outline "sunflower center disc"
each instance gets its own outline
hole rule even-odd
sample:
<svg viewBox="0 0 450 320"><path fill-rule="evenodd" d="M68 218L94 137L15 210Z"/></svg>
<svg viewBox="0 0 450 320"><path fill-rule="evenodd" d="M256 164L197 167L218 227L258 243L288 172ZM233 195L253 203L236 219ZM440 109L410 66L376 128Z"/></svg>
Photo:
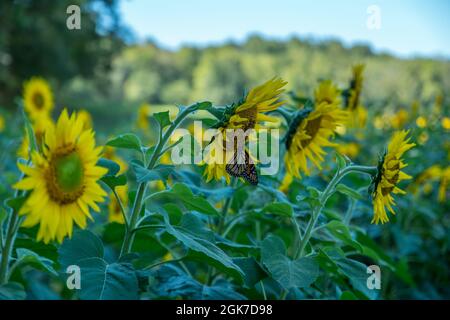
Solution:
<svg viewBox="0 0 450 320"><path fill-rule="evenodd" d="M44 105L44 100L43 96L39 93L35 93L33 96L33 101L37 109L42 109Z"/></svg>
<svg viewBox="0 0 450 320"><path fill-rule="evenodd" d="M65 192L72 192L78 190L82 185L84 173L83 172L83 166L80 158L75 152L70 154L59 158L55 161L55 173L56 181L59 187Z"/></svg>

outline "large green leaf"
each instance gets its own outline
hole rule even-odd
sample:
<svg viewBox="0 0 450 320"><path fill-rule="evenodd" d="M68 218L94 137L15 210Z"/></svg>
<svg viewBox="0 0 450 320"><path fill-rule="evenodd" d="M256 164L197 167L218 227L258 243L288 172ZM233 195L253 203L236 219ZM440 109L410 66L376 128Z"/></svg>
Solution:
<svg viewBox="0 0 450 320"><path fill-rule="evenodd" d="M116 137L110 140L106 143L107 146L116 147L114 148L133 149L138 151L142 151L142 144L140 140L136 135L129 133L125 134L123 134Z"/></svg>
<svg viewBox="0 0 450 320"><path fill-rule="evenodd" d="M139 290L136 273L130 264L126 263L107 263L104 258L104 252L103 245L100 239L91 232L86 230L75 233L72 239L66 239L61 246L59 250L59 260L64 272L69 265L77 265L80 269L80 277L81 287L78 293L82 299L106 299L110 300L115 299L137 299Z"/></svg>
<svg viewBox="0 0 450 320"><path fill-rule="evenodd" d="M81 270L81 284L80 297L83 299L94 300L125 300L138 299L138 283L135 271L130 264L115 263L109 264L102 259L93 257L79 261L78 264Z"/></svg>
<svg viewBox="0 0 450 320"><path fill-rule="evenodd" d="M61 246L58 251L59 255L59 261L63 269L67 269L67 266L76 264L81 260L91 258L103 258L104 254L104 250L102 242L96 235L89 231L85 230L81 230L74 233L73 237L70 239L66 239Z"/></svg>
<svg viewBox="0 0 450 320"><path fill-rule="evenodd" d="M350 231L346 225L342 222L337 220L333 220L326 224L326 227L329 232L335 237L340 240L347 245L351 246L357 250L362 253L363 249L361 245L356 241L352 238Z"/></svg>
<svg viewBox="0 0 450 320"><path fill-rule="evenodd" d="M14 282L9 282L9 283L2 285L0 285L0 300L23 300L26 298L26 294L22 285L18 283Z"/></svg>
<svg viewBox="0 0 450 320"><path fill-rule="evenodd" d="M117 176L106 176L102 177L101 181L105 183L109 188L114 189L118 186L123 186L127 184L127 179L125 175L121 175Z"/></svg>
<svg viewBox="0 0 450 320"><path fill-rule="evenodd" d="M167 196L173 199L181 201L185 207L189 210L193 210L205 214L210 215L219 216L219 213L204 197L195 195L193 193L188 186L183 183L175 183L171 189L158 193L158 196Z"/></svg>
<svg viewBox="0 0 450 320"><path fill-rule="evenodd" d="M140 162L136 161L132 161L132 166L135 173L137 182L140 183L160 180L165 181L167 180L169 176L173 171L173 166L169 165L159 165L153 169L148 169L141 164Z"/></svg>
<svg viewBox="0 0 450 320"><path fill-rule="evenodd" d="M263 263L276 281L286 289L309 287L317 278L319 274L318 266L312 257L304 257L294 260L292 260L286 256L286 249L283 241L276 236L270 235L261 244L261 254Z"/></svg>
<svg viewBox="0 0 450 320"><path fill-rule="evenodd" d="M157 121L159 124L161 129L163 129L171 124L169 111L164 111L162 112L154 113L153 116Z"/></svg>
<svg viewBox="0 0 450 320"><path fill-rule="evenodd" d="M284 202L274 202L267 205L263 208L262 212L266 213L271 214L288 217L292 217L293 215L293 210L292 206L288 203Z"/></svg>
<svg viewBox="0 0 450 320"><path fill-rule="evenodd" d="M164 219L166 226L166 231L186 246L190 251L188 255L188 258L196 260L210 264L238 280L242 281L244 275L242 271L225 252L215 245L207 236L202 226L194 226L191 219L188 230L187 227L186 222L179 226L173 226L170 222L167 214L164 214Z"/></svg>
<svg viewBox="0 0 450 320"><path fill-rule="evenodd" d="M211 286L204 285L191 277L187 275L173 266L166 265L159 270L156 275L158 282L151 290L156 291L158 297L164 297L188 299L203 300L245 300L246 297L236 292L231 284L226 281L217 281Z"/></svg>
<svg viewBox="0 0 450 320"><path fill-rule="evenodd" d="M14 264L16 267L24 264L31 265L37 269L45 271L53 275L58 276L58 274L53 267L53 261L47 258L43 257L32 251L24 248L19 248L16 250L17 258Z"/></svg>

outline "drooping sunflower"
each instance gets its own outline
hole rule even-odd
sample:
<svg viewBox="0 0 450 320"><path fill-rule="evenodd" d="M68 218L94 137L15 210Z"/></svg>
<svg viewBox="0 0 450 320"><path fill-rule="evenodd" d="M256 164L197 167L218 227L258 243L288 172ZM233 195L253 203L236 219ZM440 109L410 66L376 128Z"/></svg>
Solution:
<svg viewBox="0 0 450 320"><path fill-rule="evenodd" d="M391 214L396 215L392 207L395 205L393 194L405 194L406 192L400 189L397 185L404 180L410 179L412 178L401 170L408 165L403 162L402 157L404 153L416 145L413 143L409 143L410 139L407 136L409 132L405 130L395 132L392 137L386 151L379 161L377 173L373 179L372 183L369 189L372 195L372 199L374 211L374 216L372 222L378 224L379 222L384 223L389 221L386 209L387 208Z"/></svg>
<svg viewBox="0 0 450 320"><path fill-rule="evenodd" d="M99 212L98 202L103 202L106 195L97 181L108 171L96 165L102 151L102 147L95 147L95 133L91 130L83 130L83 122L77 116L75 112L70 116L65 108L54 127L47 128L45 134L41 152L34 151L31 156L31 166L18 163L19 168L26 176L14 185L15 189L31 191L19 214L25 216L23 227L30 227L40 224L36 240L47 242L56 239L61 243L66 236L71 236L74 222L81 228L86 228L87 218L92 219L90 208Z"/></svg>
<svg viewBox="0 0 450 320"><path fill-rule="evenodd" d="M339 99L335 98L334 94L330 95L325 94L325 92L331 92L328 83L320 86L316 93L316 106L313 108L308 106L297 112L292 121L288 130L285 143L287 152L284 159L288 173L295 177L300 178L302 172L307 175L310 175L310 170L308 166L308 160L321 171L321 165L327 152L322 149L325 147L336 147L337 145L329 140L335 135L337 128L345 123L347 116L347 112L339 107ZM328 90L323 91L324 87Z"/></svg>
<svg viewBox="0 0 450 320"><path fill-rule="evenodd" d="M25 82L23 90L24 107L27 112L32 120L33 120L42 116L49 116L54 106L53 95L52 91L48 82L44 79L40 77L32 77L29 81Z"/></svg>
<svg viewBox="0 0 450 320"><path fill-rule="evenodd" d="M36 142L39 148L41 147L43 142L45 133L47 129L55 125L52 119L48 115L44 114L35 119L32 123L32 126L36 140ZM28 135L25 133L22 142L18 150L17 151L17 155L22 158L28 160L30 157L30 144Z"/></svg>
<svg viewBox="0 0 450 320"><path fill-rule="evenodd" d="M228 143L226 131L229 129L242 129L244 132L249 129L258 129L263 128L262 122L278 122L278 118L264 114L266 113L275 110L285 102L280 100L280 96L284 91L283 87L288 83L284 80L276 77L250 90L246 96L240 101L225 108L222 118L214 126L219 132L222 139L218 138L213 139L206 149L203 164L207 164L204 174L208 183L211 179L220 180L223 176L228 184L230 181L230 176L226 170L226 166L233 157L235 150L230 150L226 147Z"/></svg>
<svg viewBox="0 0 450 320"><path fill-rule="evenodd" d="M363 84L363 76L364 64L356 64L352 69L352 77L350 81L349 87L344 93L344 104L346 108L350 112L350 117L349 126L359 128L364 127L367 119L367 111L361 103L361 95Z"/></svg>

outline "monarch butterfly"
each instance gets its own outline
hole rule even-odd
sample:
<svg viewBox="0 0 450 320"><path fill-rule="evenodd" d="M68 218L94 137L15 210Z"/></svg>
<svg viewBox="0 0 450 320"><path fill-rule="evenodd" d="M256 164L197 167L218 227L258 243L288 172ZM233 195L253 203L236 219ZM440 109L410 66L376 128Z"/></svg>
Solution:
<svg viewBox="0 0 450 320"><path fill-rule="evenodd" d="M226 165L226 170L229 175L236 177L240 177L244 179L248 182L253 185L258 185L258 176L255 165L251 159L249 153L245 150L241 150L234 153L233 159ZM242 157L246 157L243 160Z"/></svg>

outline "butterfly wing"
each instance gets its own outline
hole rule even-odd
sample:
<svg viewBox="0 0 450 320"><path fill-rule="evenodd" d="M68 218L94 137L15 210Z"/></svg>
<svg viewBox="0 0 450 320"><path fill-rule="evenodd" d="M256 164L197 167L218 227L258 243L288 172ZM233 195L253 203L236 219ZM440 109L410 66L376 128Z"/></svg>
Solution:
<svg viewBox="0 0 450 320"><path fill-rule="evenodd" d="M240 177L244 179L248 182L253 185L258 185L258 177L255 164L254 164L246 150L245 151L235 153L232 160L226 165L226 170L229 175L236 177Z"/></svg>

